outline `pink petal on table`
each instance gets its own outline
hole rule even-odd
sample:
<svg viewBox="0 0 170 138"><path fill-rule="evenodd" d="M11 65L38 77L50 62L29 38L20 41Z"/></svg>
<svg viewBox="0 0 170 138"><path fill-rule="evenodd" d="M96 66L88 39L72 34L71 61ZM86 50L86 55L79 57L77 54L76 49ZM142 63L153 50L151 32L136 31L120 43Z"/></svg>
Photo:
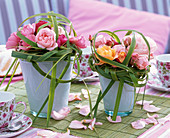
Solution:
<svg viewBox="0 0 170 138"><path fill-rule="evenodd" d="M137 121L131 123L132 127L135 129L141 129L145 127L146 124L147 123L141 120L137 120Z"/></svg>
<svg viewBox="0 0 170 138"><path fill-rule="evenodd" d="M69 107L65 107L60 110L58 111L60 112L52 111L51 114L52 118L56 120L61 120L65 118L68 114L69 112L70 114L70 110Z"/></svg>
<svg viewBox="0 0 170 138"><path fill-rule="evenodd" d="M147 103L149 104L153 103L153 101L149 101L143 100L143 105ZM138 105L142 105L142 100L138 101L135 103Z"/></svg>
<svg viewBox="0 0 170 138"><path fill-rule="evenodd" d="M70 108L69 107L65 107L61 109L61 111L60 109L58 113L63 115L67 115L66 116L70 113Z"/></svg>
<svg viewBox="0 0 170 138"><path fill-rule="evenodd" d="M92 122L92 120L90 119L85 119L80 122L84 123L88 123L87 124ZM99 122L95 122L95 125L103 125L103 123Z"/></svg>
<svg viewBox="0 0 170 138"><path fill-rule="evenodd" d="M81 101L82 99L80 97L81 94L79 93L69 93L69 97L68 101L71 102L69 101L77 100Z"/></svg>
<svg viewBox="0 0 170 138"><path fill-rule="evenodd" d="M117 123L121 122L121 117L119 116L116 117L116 121L113 121L111 117L111 116L107 117L106 117L109 122L113 123Z"/></svg>
<svg viewBox="0 0 170 138"><path fill-rule="evenodd" d="M148 104L144 104L143 109L149 112L156 112L160 110L161 108L156 107L153 105L151 105L147 103Z"/></svg>
<svg viewBox="0 0 170 138"><path fill-rule="evenodd" d="M74 120L70 123L69 128L78 129L83 129L81 128L86 129L88 128L86 126L82 124L83 123L77 120Z"/></svg>
<svg viewBox="0 0 170 138"><path fill-rule="evenodd" d="M163 125L167 122L170 121L170 119L168 118L164 118L166 117L158 119L158 123L162 125Z"/></svg>
<svg viewBox="0 0 170 138"><path fill-rule="evenodd" d="M88 127L89 129L94 130L94 125L96 121L96 118L94 118L91 122L89 126Z"/></svg>
<svg viewBox="0 0 170 138"><path fill-rule="evenodd" d="M83 106L80 108L80 109L79 113L84 116L88 115L88 114L90 111L90 107L87 105Z"/></svg>
<svg viewBox="0 0 170 138"><path fill-rule="evenodd" d="M38 131L37 132L37 136L48 137L52 137L56 136L57 132L54 132L50 130L40 130Z"/></svg>
<svg viewBox="0 0 170 138"><path fill-rule="evenodd" d="M81 89L81 93L83 94L84 98L88 99L88 92L86 89ZM92 92L90 91L89 91L90 94Z"/></svg>
<svg viewBox="0 0 170 138"><path fill-rule="evenodd" d="M158 118L160 116L157 114L155 114L151 116L151 114L150 116L148 112L147 115L150 119L151 118L153 117L154 118Z"/></svg>

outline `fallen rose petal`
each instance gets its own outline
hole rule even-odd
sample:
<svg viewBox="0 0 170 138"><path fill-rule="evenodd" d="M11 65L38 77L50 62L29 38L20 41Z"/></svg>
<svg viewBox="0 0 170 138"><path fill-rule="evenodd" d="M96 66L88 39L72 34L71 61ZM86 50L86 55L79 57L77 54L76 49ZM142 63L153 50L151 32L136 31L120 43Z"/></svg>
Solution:
<svg viewBox="0 0 170 138"><path fill-rule="evenodd" d="M80 122L84 123L88 123L86 124L91 123L92 120L90 119L85 119Z"/></svg>
<svg viewBox="0 0 170 138"><path fill-rule="evenodd" d="M142 105L143 102L143 105L148 103L149 104L153 103L153 101L139 100L141 101L137 101L136 104L138 105Z"/></svg>
<svg viewBox="0 0 170 138"><path fill-rule="evenodd" d="M160 110L161 108L156 107L153 105L148 104L144 104L143 109L149 112L156 112Z"/></svg>
<svg viewBox="0 0 170 138"><path fill-rule="evenodd" d="M131 123L131 124L134 129L141 129L145 127L146 123L144 121L140 120L136 121Z"/></svg>
<svg viewBox="0 0 170 138"><path fill-rule="evenodd" d="M104 124L100 122L96 122L95 125L102 125Z"/></svg>
<svg viewBox="0 0 170 138"><path fill-rule="evenodd" d="M88 92L86 89L81 89L82 95L83 93L84 98L88 99ZM90 94L92 92L90 91L89 91Z"/></svg>
<svg viewBox="0 0 170 138"><path fill-rule="evenodd" d="M86 119L81 121L83 123L87 123L87 124L92 122L92 120L90 119ZM95 122L95 125L103 125L103 123L99 122Z"/></svg>
<svg viewBox="0 0 170 138"><path fill-rule="evenodd" d="M80 97L81 93L70 93L69 96L68 102L69 100L69 102L74 100L78 100L81 101L82 99Z"/></svg>
<svg viewBox="0 0 170 138"><path fill-rule="evenodd" d="M156 118L160 117L159 116L158 114L155 114L151 116L148 112L147 115L149 118L153 118L151 117Z"/></svg>
<svg viewBox="0 0 170 138"><path fill-rule="evenodd" d="M117 123L121 122L121 117L119 116L116 117L116 121L113 121L111 117L111 116L107 117L106 117L109 122L113 123Z"/></svg>
<svg viewBox="0 0 170 138"><path fill-rule="evenodd" d="M60 110L58 111L60 112L52 111L51 114L52 118L56 120L61 120L65 118L70 112L70 108L69 107L65 107Z"/></svg>
<svg viewBox="0 0 170 138"><path fill-rule="evenodd" d="M65 107L61 109L61 111L60 109L58 113L63 115L67 115L66 116L70 113L70 108L69 107Z"/></svg>
<svg viewBox="0 0 170 138"><path fill-rule="evenodd" d="M168 121L170 121L170 119L163 117L165 118L162 118L158 119L158 123L162 125L163 125Z"/></svg>
<svg viewBox="0 0 170 138"><path fill-rule="evenodd" d="M86 129L88 128L86 126L82 124L83 123L77 120L74 120L70 123L69 128L76 129L83 129L81 128Z"/></svg>
<svg viewBox="0 0 170 138"><path fill-rule="evenodd" d="M94 118L91 122L89 126L88 127L89 129L94 130L94 125L96 121L96 118Z"/></svg>
<svg viewBox="0 0 170 138"><path fill-rule="evenodd" d="M83 105L80 109L79 113L84 116L88 115L90 111L90 107L87 105L84 106Z"/></svg>

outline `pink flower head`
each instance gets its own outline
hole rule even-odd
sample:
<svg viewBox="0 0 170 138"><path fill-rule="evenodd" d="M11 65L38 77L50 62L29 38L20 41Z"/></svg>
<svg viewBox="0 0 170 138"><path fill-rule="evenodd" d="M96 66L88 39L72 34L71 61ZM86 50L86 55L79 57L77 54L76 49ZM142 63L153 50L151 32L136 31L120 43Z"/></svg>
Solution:
<svg viewBox="0 0 170 138"><path fill-rule="evenodd" d="M57 42L58 46L59 47L65 44L67 40L67 38L64 34L60 34L62 35L59 35Z"/></svg>
<svg viewBox="0 0 170 138"><path fill-rule="evenodd" d="M148 55L149 53L148 47L146 43L142 37L141 35L137 34L135 34L136 44L134 51L134 53L138 53L140 55ZM151 38L146 36L147 41L149 42L150 47L151 59L153 55L153 53L157 48L156 42L152 39ZM132 35L128 35L130 36L125 36L123 39L123 45L126 46L127 46L127 50L129 49L131 42L132 39Z"/></svg>
<svg viewBox="0 0 170 138"><path fill-rule="evenodd" d="M84 36L81 36L77 37L70 37L69 42L70 40L70 43L74 44L79 48L81 49L86 48L85 41L85 40Z"/></svg>
<svg viewBox="0 0 170 138"><path fill-rule="evenodd" d="M21 34L25 36L27 35L34 34L35 30L35 26L30 24L26 25L24 25L22 31L21 29Z"/></svg>
<svg viewBox="0 0 170 138"><path fill-rule="evenodd" d="M18 48L26 51L30 50L31 46L25 42L26 41L21 40L22 42L22 46L18 46L20 47ZM27 37L27 38L32 41L35 42L35 35L34 34L30 34L25 36Z"/></svg>
<svg viewBox="0 0 170 138"><path fill-rule="evenodd" d="M50 28L44 28L42 29L38 32L36 36L36 40L38 47L49 50L50 51L54 50L58 45L56 43L56 35L54 31L49 29Z"/></svg>
<svg viewBox="0 0 170 138"><path fill-rule="evenodd" d="M39 22L35 24L35 32L37 33L39 27L43 25L44 24L49 23L45 21L40 20L42 21L39 21ZM44 27L47 28L51 29L51 27L49 26Z"/></svg>
<svg viewBox="0 0 170 138"><path fill-rule="evenodd" d="M97 48L102 45L105 45L106 43L106 39L103 35L99 35L96 37L95 44L96 49Z"/></svg>
<svg viewBox="0 0 170 138"><path fill-rule="evenodd" d="M12 33L8 39L8 41L6 43L6 48L9 49L17 49L20 41L21 40L16 34L16 32Z"/></svg>
<svg viewBox="0 0 170 138"><path fill-rule="evenodd" d="M133 54L132 55L131 64L136 66L137 68L141 70L146 69L149 64L148 57L149 56L145 55L141 56L136 53L135 53Z"/></svg>

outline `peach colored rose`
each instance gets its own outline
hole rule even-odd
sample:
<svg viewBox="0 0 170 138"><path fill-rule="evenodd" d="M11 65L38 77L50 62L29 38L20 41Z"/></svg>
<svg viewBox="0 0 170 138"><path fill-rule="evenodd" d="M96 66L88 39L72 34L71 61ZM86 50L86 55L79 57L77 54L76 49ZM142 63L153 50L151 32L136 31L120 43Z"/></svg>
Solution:
<svg viewBox="0 0 170 138"><path fill-rule="evenodd" d="M12 33L8 39L8 41L6 43L6 48L9 49L17 49L20 41L21 40L16 34L16 32Z"/></svg>
<svg viewBox="0 0 170 138"><path fill-rule="evenodd" d="M95 47L98 48L100 46L102 46L106 44L106 38L102 35L98 35L96 38L95 43Z"/></svg>
<svg viewBox="0 0 170 138"><path fill-rule="evenodd" d="M20 47L18 48L26 51L30 50L31 46L24 41L22 39L22 46L18 46ZM30 34L25 36L30 40L35 42L35 35L34 34Z"/></svg>
<svg viewBox="0 0 170 138"><path fill-rule="evenodd" d="M104 45L103 47L97 49L97 53L102 56L108 59L113 60L116 58L116 50L111 48L112 47ZM98 58L100 62L99 64L104 64L105 62L101 60L97 55L96 58Z"/></svg>
<svg viewBox="0 0 170 138"><path fill-rule="evenodd" d="M56 35L54 31L49 29L50 28L44 28L42 29L38 32L36 36L36 40L38 47L49 50L50 51L55 49L58 45L56 42Z"/></svg>
<svg viewBox="0 0 170 138"><path fill-rule="evenodd" d="M124 60L126 56L126 53L125 52L121 52L117 55L119 56L115 59L119 62L122 63Z"/></svg>
<svg viewBox="0 0 170 138"><path fill-rule="evenodd" d="M35 30L35 25L27 24L29 25L24 25L21 31L21 34L25 36L30 34L34 34Z"/></svg>

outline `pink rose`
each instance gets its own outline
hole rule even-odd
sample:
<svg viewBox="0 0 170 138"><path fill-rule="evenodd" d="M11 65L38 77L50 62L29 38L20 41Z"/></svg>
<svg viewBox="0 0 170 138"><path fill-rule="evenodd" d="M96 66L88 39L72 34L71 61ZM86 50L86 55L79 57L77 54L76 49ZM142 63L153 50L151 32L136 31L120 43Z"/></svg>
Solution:
<svg viewBox="0 0 170 138"><path fill-rule="evenodd" d="M6 44L6 48L9 49L17 49L20 41L20 39L16 34L16 32L12 33L8 39L8 40Z"/></svg>
<svg viewBox="0 0 170 138"><path fill-rule="evenodd" d="M22 39L22 46L18 46L20 47L18 48L26 51L30 50L31 46L24 41ZM25 36L26 37L30 40L35 42L35 35L34 34L30 34Z"/></svg>
<svg viewBox="0 0 170 138"><path fill-rule="evenodd" d="M169 80L169 76L163 76L165 80L169 81L167 80Z"/></svg>
<svg viewBox="0 0 170 138"><path fill-rule="evenodd" d="M96 37L95 44L96 49L97 48L102 45L105 45L107 41L105 37L103 35L99 35Z"/></svg>
<svg viewBox="0 0 170 138"><path fill-rule="evenodd" d="M70 37L69 39L70 43L75 44L78 48L83 49L81 48L86 48L85 41L85 40L84 36L81 36L77 37Z"/></svg>
<svg viewBox="0 0 170 138"><path fill-rule="evenodd" d="M143 56L135 54L134 53L134 57L132 56L131 64L136 66L138 69L143 70L141 69L146 69L149 64L148 57L149 56Z"/></svg>
<svg viewBox="0 0 170 138"><path fill-rule="evenodd" d="M54 31L49 29L50 28L44 28L42 29L38 32L36 36L36 40L38 47L49 50L51 50L49 51L53 50L58 46L56 42L56 35Z"/></svg>
<svg viewBox="0 0 170 138"><path fill-rule="evenodd" d="M142 37L141 35L137 34L135 34L136 41L136 45L134 51L134 53L138 53L140 55L148 55L149 53L148 47L146 43ZM146 37L146 38L150 45L150 50L151 58L153 58L153 53L157 48L157 46L154 40L149 37ZM132 37L132 35L129 36L125 36L123 39L123 44L124 46L128 46L127 49L127 53L130 46Z"/></svg>
<svg viewBox="0 0 170 138"><path fill-rule="evenodd" d="M21 34L25 36L30 34L34 34L35 30L35 25L27 24L29 25L24 25L22 31L21 29Z"/></svg>
<svg viewBox="0 0 170 138"><path fill-rule="evenodd" d="M59 35L57 42L58 46L59 47L64 44L66 43L67 39L67 38L64 34L60 34L62 35Z"/></svg>

